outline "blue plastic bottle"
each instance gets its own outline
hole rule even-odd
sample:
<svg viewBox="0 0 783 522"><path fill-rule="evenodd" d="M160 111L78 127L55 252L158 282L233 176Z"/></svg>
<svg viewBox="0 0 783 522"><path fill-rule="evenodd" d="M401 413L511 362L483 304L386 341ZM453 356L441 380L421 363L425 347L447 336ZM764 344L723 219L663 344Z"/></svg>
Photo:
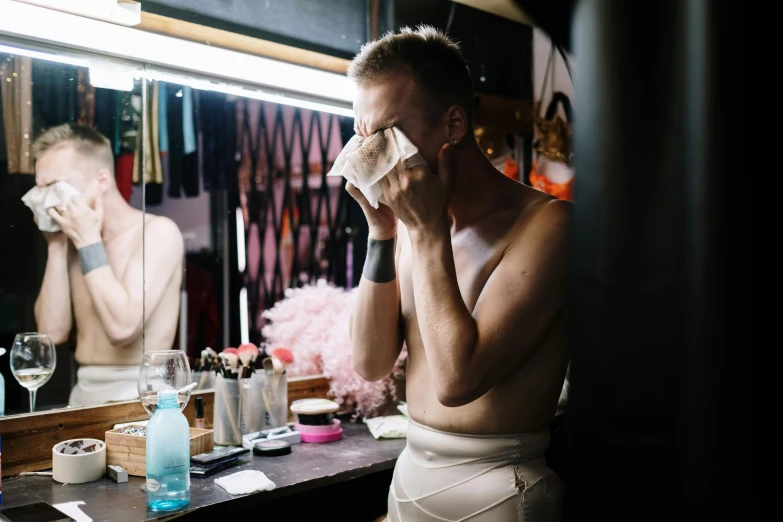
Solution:
<svg viewBox="0 0 783 522"><path fill-rule="evenodd" d="M178 403L178 392L174 390L162 390L157 393L157 409L149 421L146 430L146 495L148 508L153 511L167 511L181 508L190 504L190 446L188 421L180 410Z"/></svg>

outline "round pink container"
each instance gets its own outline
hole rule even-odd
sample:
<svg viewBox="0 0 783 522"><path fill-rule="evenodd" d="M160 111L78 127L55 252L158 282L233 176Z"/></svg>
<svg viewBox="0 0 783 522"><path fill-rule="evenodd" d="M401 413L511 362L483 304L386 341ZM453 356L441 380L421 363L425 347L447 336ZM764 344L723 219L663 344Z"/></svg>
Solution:
<svg viewBox="0 0 783 522"><path fill-rule="evenodd" d="M313 443L323 443L337 441L342 439L343 430L341 428L337 428L337 430L330 433L322 433L308 434L300 432L301 440L302 442Z"/></svg>

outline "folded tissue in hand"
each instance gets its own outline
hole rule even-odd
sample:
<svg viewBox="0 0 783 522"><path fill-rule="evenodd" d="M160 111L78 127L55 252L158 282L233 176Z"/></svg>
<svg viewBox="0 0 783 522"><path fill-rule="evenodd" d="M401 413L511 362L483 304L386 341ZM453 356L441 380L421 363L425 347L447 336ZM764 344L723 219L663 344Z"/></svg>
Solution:
<svg viewBox="0 0 783 522"><path fill-rule="evenodd" d="M416 147L401 130L396 127L391 127L373 134L365 138L357 135L350 139L336 159L328 176L342 176L358 188L373 207L377 209L380 203L386 203L378 182L396 168L410 168L427 163Z"/></svg>

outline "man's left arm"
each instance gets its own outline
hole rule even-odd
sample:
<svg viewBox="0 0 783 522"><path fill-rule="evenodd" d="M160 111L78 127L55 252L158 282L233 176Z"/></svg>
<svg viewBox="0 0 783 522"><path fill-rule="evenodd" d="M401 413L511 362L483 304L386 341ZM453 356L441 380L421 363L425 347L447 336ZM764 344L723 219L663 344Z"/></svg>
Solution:
<svg viewBox="0 0 783 522"><path fill-rule="evenodd" d="M459 290L448 224L443 221L411 232L414 298L423 344L439 401L446 406L457 407L474 401L511 374L541 341L563 306L567 275L567 227L569 203L552 200L536 211L522 233L508 248L482 291L471 315Z"/></svg>

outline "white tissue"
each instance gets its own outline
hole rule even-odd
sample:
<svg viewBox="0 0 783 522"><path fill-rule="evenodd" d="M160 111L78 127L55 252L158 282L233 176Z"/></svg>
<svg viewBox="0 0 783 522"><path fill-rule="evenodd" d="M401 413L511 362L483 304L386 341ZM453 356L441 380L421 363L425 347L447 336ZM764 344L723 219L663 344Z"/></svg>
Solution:
<svg viewBox="0 0 783 522"><path fill-rule="evenodd" d="M67 205L73 197L81 193L69 183L65 181L59 181L44 188L34 187L30 190L21 198L24 204L30 208L37 219L38 228L42 231L49 232L56 232L60 231L60 227L49 215L47 211L50 208L58 207Z"/></svg>
<svg viewBox="0 0 783 522"><path fill-rule="evenodd" d="M233 495L241 495L253 493L259 491L272 491L276 486L272 481L268 479L264 473L256 470L245 470L213 480L216 484L221 487L229 493Z"/></svg>
<svg viewBox="0 0 783 522"><path fill-rule="evenodd" d="M376 439L406 438L407 429L409 421L408 417L401 415L391 415L391 416L371 418L364 421L367 425L372 435Z"/></svg>
<svg viewBox="0 0 783 522"><path fill-rule="evenodd" d="M416 147L401 130L393 127L377 132L366 138L355 135L346 145L336 159L328 176L343 176L360 190L367 200L374 208L378 208L379 203L386 203L378 182L398 166L405 168L412 168L426 163Z"/></svg>

